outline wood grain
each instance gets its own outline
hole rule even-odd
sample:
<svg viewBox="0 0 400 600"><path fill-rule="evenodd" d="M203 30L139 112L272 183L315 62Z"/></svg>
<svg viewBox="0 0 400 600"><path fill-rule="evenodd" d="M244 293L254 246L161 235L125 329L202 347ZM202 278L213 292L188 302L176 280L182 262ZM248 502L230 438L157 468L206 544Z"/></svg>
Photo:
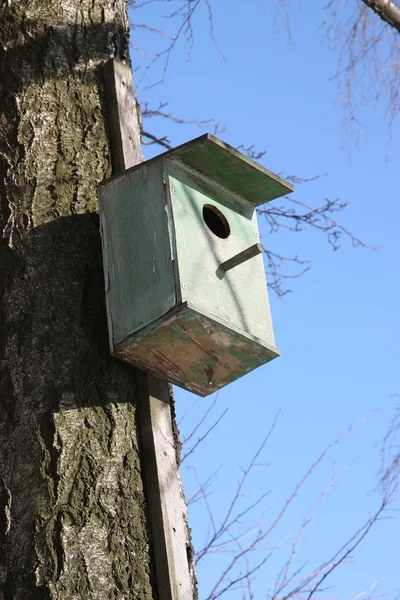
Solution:
<svg viewBox="0 0 400 600"><path fill-rule="evenodd" d="M113 169L114 175L140 163L144 160L141 148L140 119L138 111L135 90L130 66L113 58L105 64L104 71L106 95L111 139Z"/></svg>
<svg viewBox="0 0 400 600"><path fill-rule="evenodd" d="M127 172L125 176L114 178L99 189L100 220L103 243L103 253L106 287L107 314L109 323L111 351L129 335L148 325L174 307L176 300L176 293L166 209L165 188L162 178L162 162L154 161L138 169Z"/></svg>
<svg viewBox="0 0 400 600"><path fill-rule="evenodd" d="M241 196L255 207L292 192L294 188L292 184L241 153L239 151L210 134L205 134L170 151L164 155L180 161L228 189L236 195Z"/></svg>
<svg viewBox="0 0 400 600"><path fill-rule="evenodd" d="M185 502L177 466L174 437L172 430L169 384L136 369L140 430L143 449L143 459L153 541L153 547L159 600L193 600L193 583L189 570L187 547L188 532L184 517ZM107 98L112 142L114 174L118 173L143 161L140 142L140 126L132 74L130 66L113 59L105 66L108 94ZM125 231L120 235L130 235L129 231ZM106 288L109 283L106 277Z"/></svg>
<svg viewBox="0 0 400 600"><path fill-rule="evenodd" d="M169 390L164 381L140 371L138 378L138 387L140 403L139 410L149 507L152 521L153 543L156 565L160 599L165 600L191 600L193 596L186 546L187 542L186 525L182 517L182 491L177 466L171 419Z"/></svg>
<svg viewBox="0 0 400 600"><path fill-rule="evenodd" d="M274 347L253 337L236 330L231 324L225 326L222 322L200 313L189 303L169 313L168 318L162 318L126 340L115 350L114 355L129 363L201 396L206 396L217 391L226 385L256 368L279 356L279 351Z"/></svg>

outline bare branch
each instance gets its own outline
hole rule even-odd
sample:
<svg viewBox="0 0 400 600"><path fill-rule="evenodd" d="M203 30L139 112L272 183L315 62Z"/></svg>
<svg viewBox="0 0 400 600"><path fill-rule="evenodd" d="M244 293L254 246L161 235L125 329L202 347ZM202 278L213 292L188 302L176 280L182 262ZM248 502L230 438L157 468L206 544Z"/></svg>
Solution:
<svg viewBox="0 0 400 600"><path fill-rule="evenodd" d="M348 206L348 202L343 202L338 199L334 200L325 199L324 204L314 207L293 197L285 197L286 205L281 205L270 203L258 209L258 213L266 219L270 229L270 233L276 233L283 229L296 233L312 228L318 230L326 235L329 244L334 251L339 250L343 238L349 239L353 247L364 247L372 250L376 249L363 242L334 218L334 213L340 212ZM271 277L268 281L269 288L276 292L279 297L283 298L290 290L283 286L283 280L298 278L311 268L310 261L299 259L297 255L289 257L274 253L267 246L266 253L268 260L267 275ZM295 270L286 271L282 268L290 266Z"/></svg>
<svg viewBox="0 0 400 600"><path fill-rule="evenodd" d="M371 248L334 218L334 213L343 211L349 204L338 199L333 200L327 199L319 206L311 206L292 197L286 197L284 206L275 203L264 206L259 211L267 221L272 233L285 229L296 233L311 228L319 230L326 235L329 244L334 251L340 248L342 242L346 237L356 247ZM179 26L173 35L160 29L148 27L149 31L159 34L164 38L169 36L170 42L164 50L152 57L146 69L163 57L165 58L164 71L167 68L170 54L179 36L186 36L189 43L193 43L193 18L200 5L207 8L211 33L213 37L213 16L210 0L142 0L132 1L132 7L136 9L152 4L169 7L165 19L175 23L178 19ZM201 127L213 125L215 134L224 130L214 119L186 119L178 116L169 111L167 103L161 101L155 106L151 106L147 100L141 100L141 110L143 122L142 139L145 146L159 145L164 149L171 149L173 144L167 135L156 133L148 123L148 119L161 118L175 124L195 124ZM287 256L277 252L268 243L266 255L268 263L266 269L269 287L281 298L291 291L287 280L300 277L311 268L311 263L297 255ZM364 55L364 45L359 43L359 52L350 52L349 47L361 26L366 33L368 28L358 21L359 10L358 8L350 28L356 28L346 44L343 56L349 56L351 59L345 70L345 77L350 82L353 78L353 70ZM339 8L343 0L330 0L324 8L330 19L325 23L331 42L343 39L342 29L333 25L339 18ZM237 148L253 159L259 160L265 155L265 151L256 149L253 145L242 145ZM284 13L285 25L289 25L291 0L285 0L278 6ZM287 179L297 184L309 182L323 177L323 175L307 178L291 175ZM354 116L355 109L349 98L346 104L348 108L349 120L355 123ZM377 42L377 36L371 38L372 48ZM373 13L364 7L366 13Z"/></svg>
<svg viewBox="0 0 400 600"><path fill-rule="evenodd" d="M334 475L331 480L311 507L310 511L304 519L297 536L292 546L290 554L283 571L282 577L282 581L276 594L280 594L284 588L291 580L293 576L289 577L293 561L299 545L303 537L305 530L310 522L314 512L325 496L345 470L354 463L354 459ZM306 565L303 565L300 569L295 572L294 576L297 576L300 571Z"/></svg>
<svg viewBox="0 0 400 600"><path fill-rule="evenodd" d="M394 28L400 33L400 8L394 3L389 0L362 0L366 6L370 8L384 21Z"/></svg>
<svg viewBox="0 0 400 600"><path fill-rule="evenodd" d="M220 422L227 412L228 408L227 407L224 411L202 436L200 436L196 442L188 452L184 454L181 460L182 464L186 458L187 459L190 455L194 453L200 443L202 443L215 428Z"/></svg>
<svg viewBox="0 0 400 600"><path fill-rule="evenodd" d="M400 424L400 404L395 408L395 413L391 421L387 432L382 442L381 455L381 482L380 480L381 486L384 492L390 487L392 480L399 477L400 471L400 444L399 440ZM395 397L400 395L400 394L394 394Z"/></svg>
<svg viewBox="0 0 400 600"><path fill-rule="evenodd" d="M219 392L217 392L213 401L209 407L208 407L203 416L188 436L183 439L182 444L184 446L189 442L204 422L215 406L218 400L219 396Z"/></svg>
<svg viewBox="0 0 400 600"><path fill-rule="evenodd" d="M188 60L190 60L194 44L194 30L193 21L196 13L201 6L205 7L208 17L209 31L211 40L223 59L225 59L224 55L215 38L215 33L214 22L215 16L212 9L210 0L177 0L175 3L170 0L130 0L129 5L132 10L137 11L151 4L157 4L170 7L175 6L167 14L163 15L165 20L177 25L173 34L165 30L151 27L146 24L133 22L131 24L132 29L141 28L169 39L170 43L162 50L149 59L148 63L144 68L142 75L138 82L139 86L149 72L156 63L161 63L161 76L159 80L147 86L149 88L156 86L163 82L169 66L171 55L176 46L177 42L184 36L188 45Z"/></svg>
<svg viewBox="0 0 400 600"><path fill-rule="evenodd" d="M156 144L161 146L167 149L171 149L172 147L169 140L166 136L159 138L149 132L142 130L142 144L145 145L149 145Z"/></svg>
<svg viewBox="0 0 400 600"><path fill-rule="evenodd" d="M253 145L246 147L244 145L240 145L237 147L237 151L238 150L245 154L250 158L253 160L259 160L264 156L265 156L266 152L265 150L261 151L256 150L254 145Z"/></svg>
<svg viewBox="0 0 400 600"><path fill-rule="evenodd" d="M242 495L243 487L250 472L257 463L258 456L265 444L265 440L245 469L221 524L217 524L208 496L203 488L200 493L203 497L212 530L203 549L195 556L197 564L207 555L217 552L229 553L230 557L207 596L207 600L215 600L229 591L243 589L243 599L247 591L251 600L251 582L254 575L269 559L277 547L270 547L262 558L253 564L250 557L253 552L260 549L283 518L299 492L316 468L324 459L328 452L365 420L364 419L350 427L325 449L306 472L269 526L265 527L263 517L256 526L241 526L243 516L248 515L253 508L259 504L260 499L237 512L237 504ZM333 475L329 483L312 505L307 517L303 520L296 538L291 547L288 558L277 580L274 593L270 596L272 600L286 600L293 598L300 600L310 600L317 591L322 591L324 583L338 567L346 563L354 551L366 537L373 526L396 498L397 484L393 477L377 510L331 556L306 575L302 575L307 563L292 571L294 557L298 549L299 544L316 508L341 475L354 461L352 461ZM273 432L275 422L266 438ZM243 562L244 568L239 567Z"/></svg>
<svg viewBox="0 0 400 600"><path fill-rule="evenodd" d="M284 198L288 203L296 206L296 208L284 206L277 206L273 204L269 204L258 210L259 214L263 215L266 219L270 227L270 231L275 233L281 228L287 229L293 232L298 232L311 227L327 234L328 241L334 251L340 247L340 241L343 236L348 237L354 247L360 246L376 250L363 242L332 217L333 214L341 211L348 206L349 202L343 202L338 199L334 200L325 199L323 204L317 207L314 207L291 196L288 196ZM300 208L301 213L295 209Z"/></svg>
<svg viewBox="0 0 400 600"><path fill-rule="evenodd" d="M296 255L293 257L288 257L278 254L266 249L265 253L268 259L268 265L266 271L268 282L268 288L274 291L281 300L286 294L291 292L291 290L283 286L283 282L286 280L300 277L311 268L311 263L307 260L300 260ZM293 273L282 271L284 265L294 265L297 270Z"/></svg>
<svg viewBox="0 0 400 600"><path fill-rule="evenodd" d="M354 247L363 247L371 249L375 249L363 242L350 231L333 218L334 213L340 212L348 206L348 202L342 202L338 199L334 200L325 199L324 203L315 207L290 196L285 197L286 205L281 205L270 203L258 209L258 213L264 216L269 225L271 233L276 233L282 229L286 229L296 233L311 228L317 229L327 236L328 242L334 251L339 249L343 238L349 239ZM268 262L266 270L269 288L275 292L281 298L291 291L283 283L288 280L300 277L311 268L310 261L301 259L297 255L289 257L273 252L267 245L266 254ZM176 116L166 110L167 103L159 102L157 107L151 108L147 102L142 102L141 111L143 120L158 117L169 120L177 124L196 124L200 127L212 123L216 133L222 131L220 124L213 120L186 120ZM166 136L160 137L142 129L143 145L157 144L167 149L173 148L170 141ZM248 146L241 145L237 149L244 152L253 159L259 159L266 153L255 149L254 145ZM311 182L323 178L324 174L306 178L293 175L285 176L289 180L298 184Z"/></svg>
<svg viewBox="0 0 400 600"><path fill-rule="evenodd" d="M326 562L324 566L325 570L317 580L317 581L311 588L307 596L307 600L310 600L317 591L321 590L321 585L333 572L341 564L348 558L361 543L368 534L370 530L389 505L391 499L390 497L384 500L376 512L357 532L336 554L334 558Z"/></svg>
<svg viewBox="0 0 400 600"><path fill-rule="evenodd" d="M196 469L194 467L190 467L190 471L191 470L195 473L196 479L198 483L198 486L194 493L187 497L187 502L188 506L191 506L197 502L202 498L204 499L204 496L207 496L206 492L215 482L220 471L222 467L220 467L210 476L209 476L205 482L200 483Z"/></svg>
<svg viewBox="0 0 400 600"><path fill-rule="evenodd" d="M400 111L400 95L398 87L400 72L400 46L398 40L400 21L400 6L390 0L360 0L350 3L345 0L326 0L322 22L324 37L332 49L338 53L338 67L334 77L338 83L339 100L344 109L344 131L350 138L362 128L362 123L358 120L359 109L365 106L380 107L386 100L386 114L390 132L393 123ZM275 7L277 12L281 14L290 42L292 39L292 32L290 26L290 6L295 1L300 4L301 0L269 0L269 4Z"/></svg>
<svg viewBox="0 0 400 600"><path fill-rule="evenodd" d="M196 124L200 129L206 125L212 125L215 133L223 131L225 130L218 122L213 119L205 119L201 120L197 119L186 119L177 116L166 110L168 103L160 101L157 107L154 108L150 107L148 101L142 101L140 105L140 110L142 121L142 141L143 145L153 145L155 144L169 150L173 147L170 140L167 136L157 136L143 127L143 122L153 118L160 118L179 125Z"/></svg>
<svg viewBox="0 0 400 600"><path fill-rule="evenodd" d="M344 108L344 130L352 137L353 132L361 129L362 125L357 116L360 108L364 106L381 106L386 97L386 116L391 127L400 110L400 98L398 90L398 83L400 72L400 47L398 41L398 31L386 22L379 20L369 3L362 0L357 3L349 17L347 4L341 0L330 0L325 7L326 16L323 22L323 26L332 49L338 52L339 58L337 71L335 77L338 83L339 99ZM378 0L370 3L376 5L384 3ZM394 3L384 2L388 5Z"/></svg>
<svg viewBox="0 0 400 600"><path fill-rule="evenodd" d="M238 515L231 517L234 511L242 490L250 473L255 466L257 459L271 436L280 413L280 410L276 416L269 431L252 458L247 468L243 470L242 476L237 485L236 491L226 512L221 524L218 528L214 526L214 533L205 545L203 549L198 552L196 558L196 562L199 562L206 554L210 552L213 547L220 542L221 537L236 523L240 520L240 518L249 510L241 511ZM211 510L207 501L207 505L210 516L211 514Z"/></svg>

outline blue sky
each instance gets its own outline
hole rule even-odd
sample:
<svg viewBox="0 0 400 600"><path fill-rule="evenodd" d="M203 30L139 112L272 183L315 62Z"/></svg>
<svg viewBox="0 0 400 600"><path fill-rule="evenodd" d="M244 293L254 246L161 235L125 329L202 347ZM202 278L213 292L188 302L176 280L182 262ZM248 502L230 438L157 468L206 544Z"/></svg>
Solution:
<svg viewBox="0 0 400 600"><path fill-rule="evenodd" d="M268 153L260 160L269 170L306 177L327 173L317 181L296 186L295 198L316 206L326 198L338 198L351 203L337 219L357 237L379 250L354 249L345 238L341 249L333 253L322 233L309 231L296 234L281 232L271 235L261 218L259 222L263 245L287 255L296 254L313 262L311 271L289 284L293 292L282 301L270 292L274 330L281 357L222 390L214 410L199 435L228 407L228 411L217 428L181 468L188 497L197 487L195 472L202 482L221 466L208 497L216 522L223 517L241 473L239 465L245 465L269 429L277 412L281 410L277 425L245 489L242 507L248 505L265 491L271 491L257 510L250 514L247 524L256 526L262 517L265 523L272 520L308 468L331 442L352 424L370 415L351 435L333 449L299 493L290 509L260 553L279 546L253 583L254 599L267 598L308 510L336 472L353 461L319 505L295 554L298 566L308 560L308 571L348 538L376 507L380 442L395 411L399 389L399 280L398 273L400 208L397 177L400 149L400 127L394 123L390 145L387 125L373 107L365 107L359 117L364 125L361 137L347 145L336 81L337 55L322 41L321 10L312 2L292 11L293 46L284 31L279 33L267 4L257 0L245 4L236 0L214 0L212 9L223 18L215 18L215 37L224 54L224 59L209 37L207 10L201 9L193 24L195 41L190 61L184 39L177 43L162 85L146 88L161 76L157 63L140 83L145 58L132 51L139 98L157 105L159 100L168 101L171 113L190 120L214 118L227 128L220 137L233 146L252 144ZM373 597L400 589L397 554L400 525L394 510L389 519L379 522L355 554L356 561L341 568L320 597L350 599L373 586ZM182 437L187 436L213 401L176 389L177 408ZM230 555L220 551L209 556L199 565L200 599L205 599ZM154 120L145 126L155 134L168 135L174 146L212 129L195 125L181 126ZM195 547L200 550L208 533L209 518L203 504L197 503L189 509ZM162 18L168 7L156 2L131 17L154 27L174 29L171 21ZM151 53L163 47L163 38L137 28L132 31L132 43ZM244 591L237 589L225 597L240 600ZM162 150L146 146L146 158Z"/></svg>

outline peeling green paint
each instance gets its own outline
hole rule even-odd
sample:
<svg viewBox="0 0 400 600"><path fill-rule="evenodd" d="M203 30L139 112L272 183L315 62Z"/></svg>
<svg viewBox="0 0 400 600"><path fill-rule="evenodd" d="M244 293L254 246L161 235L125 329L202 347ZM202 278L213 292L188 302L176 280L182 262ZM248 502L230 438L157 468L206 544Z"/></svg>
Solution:
<svg viewBox="0 0 400 600"><path fill-rule="evenodd" d="M255 208L261 198L266 201L290 191L292 186L277 176L244 157L212 136L206 135L113 177L100 185L99 198L111 352L115 356L203 396L213 392L280 354L275 345ZM204 216L205 206L226 226L222 236L212 229ZM235 267L223 270L221 264ZM241 260L244 253L250 260Z"/></svg>

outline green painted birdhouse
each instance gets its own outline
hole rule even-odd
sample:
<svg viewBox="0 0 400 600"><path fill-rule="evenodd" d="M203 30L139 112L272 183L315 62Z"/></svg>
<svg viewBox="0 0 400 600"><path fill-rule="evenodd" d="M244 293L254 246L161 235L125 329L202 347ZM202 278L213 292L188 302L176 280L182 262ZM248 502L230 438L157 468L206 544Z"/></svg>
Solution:
<svg viewBox="0 0 400 600"><path fill-rule="evenodd" d="M275 345L255 207L292 191L290 184L211 135L207 134L128 170L100 185L99 204L103 251L107 309L111 354L201 396L208 395L279 355Z"/></svg>

